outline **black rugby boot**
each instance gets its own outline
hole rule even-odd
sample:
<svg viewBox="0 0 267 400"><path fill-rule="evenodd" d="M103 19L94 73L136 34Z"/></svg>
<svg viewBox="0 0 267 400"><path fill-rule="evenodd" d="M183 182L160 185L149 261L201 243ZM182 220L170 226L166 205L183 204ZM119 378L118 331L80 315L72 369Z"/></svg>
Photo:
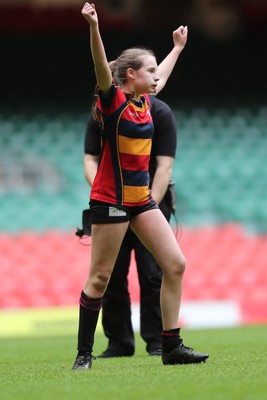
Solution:
<svg viewBox="0 0 267 400"><path fill-rule="evenodd" d="M169 352L167 353L166 351L162 351L162 361L164 365L188 364L193 364L198 363L205 362L209 355L205 353L200 353L195 351L191 348L183 345L183 343L180 343L179 345Z"/></svg>
<svg viewBox="0 0 267 400"><path fill-rule="evenodd" d="M76 359L72 368L74 370L82 370L91 369L92 365L92 359L96 360L95 359L95 357L89 352L87 352L83 354L82 355L78 353Z"/></svg>

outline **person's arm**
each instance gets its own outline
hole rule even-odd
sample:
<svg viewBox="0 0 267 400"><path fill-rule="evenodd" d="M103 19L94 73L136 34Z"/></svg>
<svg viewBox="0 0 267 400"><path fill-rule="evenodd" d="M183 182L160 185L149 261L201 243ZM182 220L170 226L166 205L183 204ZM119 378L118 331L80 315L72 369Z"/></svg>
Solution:
<svg viewBox="0 0 267 400"><path fill-rule="evenodd" d="M90 44L93 61L94 62L97 84L100 89L104 94L108 92L112 84L112 74L107 61L105 49L102 40L99 29L98 18L96 10L94 4L86 2L82 10L82 14L90 26Z"/></svg>
<svg viewBox="0 0 267 400"><path fill-rule="evenodd" d="M157 94L162 90L171 74L179 56L185 46L187 41L188 31L187 26L181 26L173 32L173 37L174 47L161 63L158 66L157 72L160 79L157 84Z"/></svg>
<svg viewBox="0 0 267 400"><path fill-rule="evenodd" d="M88 154L84 154L84 173L86 180L90 186L91 187L92 187L94 179L95 178L98 166L99 157L95 155Z"/></svg>
<svg viewBox="0 0 267 400"><path fill-rule="evenodd" d="M86 180L91 187L93 183L98 167L99 160L101 149L101 128L97 122L95 121L91 112L88 119L85 132L84 143L84 173Z"/></svg>
<svg viewBox="0 0 267 400"><path fill-rule="evenodd" d="M174 159L173 157L165 156L156 156L156 159L157 165L151 189L152 194L157 204L160 204L167 190L169 182L172 172L172 170Z"/></svg>

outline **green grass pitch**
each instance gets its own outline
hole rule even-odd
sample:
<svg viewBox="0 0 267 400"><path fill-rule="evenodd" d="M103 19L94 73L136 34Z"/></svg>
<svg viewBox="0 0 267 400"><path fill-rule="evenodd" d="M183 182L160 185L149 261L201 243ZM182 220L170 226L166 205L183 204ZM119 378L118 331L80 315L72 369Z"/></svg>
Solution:
<svg viewBox="0 0 267 400"><path fill-rule="evenodd" d="M210 356L206 363L195 365L163 366L160 357L153 357L146 355L144 342L136 334L136 352L134 357L114 359L98 359L93 362L93 369L86 371L72 371L71 369L76 353L76 336L72 335L67 336L19 338L0 338L0 400L40 400L44 399L49 400L59 399L70 400L80 399L97 400L157 400L161 399L172 400L196 399L215 400L262 400L267 400L267 325L247 326L236 328L197 330L183 329L182 334L185 345L191 346L200 351L208 352ZM106 346L106 339L101 332L96 335L94 353L99 354Z"/></svg>

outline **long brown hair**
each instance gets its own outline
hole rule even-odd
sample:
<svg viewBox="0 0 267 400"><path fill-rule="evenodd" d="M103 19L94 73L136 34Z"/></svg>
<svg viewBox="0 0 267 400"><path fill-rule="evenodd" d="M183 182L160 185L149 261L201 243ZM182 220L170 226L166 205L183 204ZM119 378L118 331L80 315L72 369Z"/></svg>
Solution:
<svg viewBox="0 0 267 400"><path fill-rule="evenodd" d="M103 127L103 123L102 118L96 108L96 104L99 96L99 88L96 84L93 96L92 109L93 118ZM114 81L115 84L116 82L116 78L114 77L115 73L115 66L116 60L113 60L108 63L109 65L110 70L111 70Z"/></svg>
<svg viewBox="0 0 267 400"><path fill-rule="evenodd" d="M134 70L139 70L142 66L144 57L151 56L156 58L154 53L152 50L141 47L133 47L123 51L116 60L109 62L109 66L111 70L114 79L114 83L119 87L123 86L127 80L127 71L130 67ZM99 94L99 89L97 85L94 94L94 99L92 107L93 111L94 118L99 121L99 116L96 111L95 107ZM134 93L127 93L130 98Z"/></svg>

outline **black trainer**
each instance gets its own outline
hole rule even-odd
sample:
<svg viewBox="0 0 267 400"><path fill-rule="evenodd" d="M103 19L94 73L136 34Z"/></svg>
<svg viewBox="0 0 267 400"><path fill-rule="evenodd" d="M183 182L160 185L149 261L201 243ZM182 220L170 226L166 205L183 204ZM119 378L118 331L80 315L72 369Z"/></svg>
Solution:
<svg viewBox="0 0 267 400"><path fill-rule="evenodd" d="M149 343L146 348L147 351L150 356L161 356L162 354L162 346L161 342L153 341Z"/></svg>
<svg viewBox="0 0 267 400"><path fill-rule="evenodd" d="M157 348L149 351L149 356L161 356L162 354L162 348Z"/></svg>
<svg viewBox="0 0 267 400"><path fill-rule="evenodd" d="M76 359L72 368L74 370L83 370L90 369L92 366L92 359L94 360L97 358L93 356L92 355L90 352L87 352L83 355L77 355Z"/></svg>
<svg viewBox="0 0 267 400"><path fill-rule="evenodd" d="M104 352L97 356L97 358L108 358L125 357L129 357L133 356L134 352L134 350L129 350L118 348L107 348Z"/></svg>
<svg viewBox="0 0 267 400"><path fill-rule="evenodd" d="M184 346L183 343L181 343L171 351L168 353L162 351L162 361L164 365L188 364L193 364L198 363L205 362L209 355L205 353L200 353L193 350L192 348Z"/></svg>

